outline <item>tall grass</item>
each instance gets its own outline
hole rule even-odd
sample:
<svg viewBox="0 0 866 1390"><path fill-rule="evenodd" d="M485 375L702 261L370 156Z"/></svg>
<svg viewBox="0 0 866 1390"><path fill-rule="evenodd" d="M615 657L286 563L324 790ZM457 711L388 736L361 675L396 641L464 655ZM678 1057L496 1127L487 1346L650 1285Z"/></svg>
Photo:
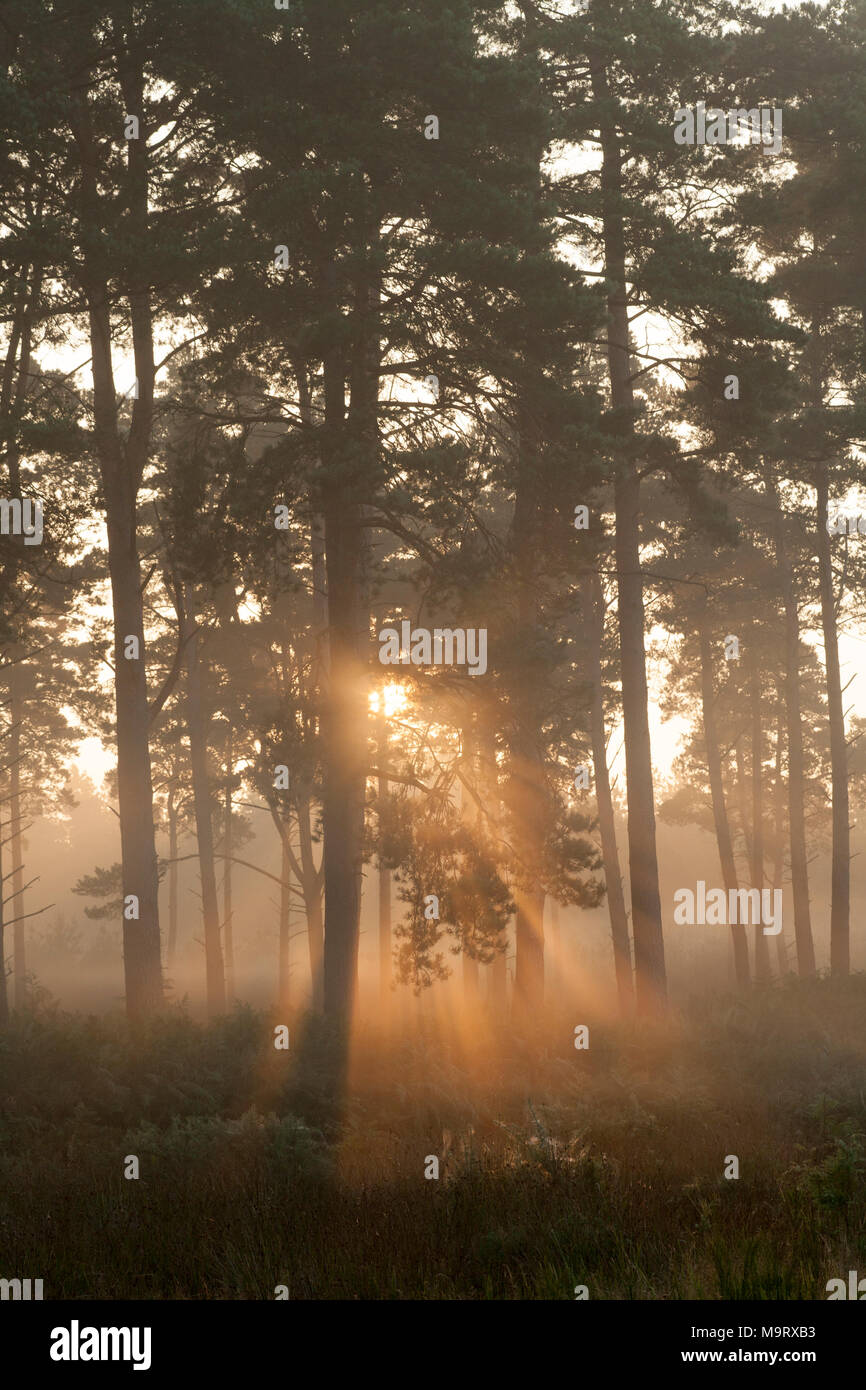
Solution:
<svg viewBox="0 0 866 1390"><path fill-rule="evenodd" d="M578 1283L602 1299L823 1299L827 1280L866 1266L866 977L788 985L740 1002L708 1001L660 1027L591 1023L589 1051L570 1048L570 1020L555 1016L534 1046L494 1028L469 1052L444 1035L411 1042L368 1032L355 1042L349 1100L342 1107L328 1090L329 1031L315 1021L293 1020L293 1052L275 1052L271 1019L245 1008L205 1029L175 1010L135 1030L120 1018L82 1018L51 1009L19 1018L0 1039L0 1277L42 1277L47 1298L273 1298L276 1285L287 1285L291 1298L573 1298ZM441 1162L438 1182L423 1178L428 1154ZM729 1154L739 1158L739 1179L723 1177ZM123 1176L129 1154L140 1160L137 1181Z"/></svg>

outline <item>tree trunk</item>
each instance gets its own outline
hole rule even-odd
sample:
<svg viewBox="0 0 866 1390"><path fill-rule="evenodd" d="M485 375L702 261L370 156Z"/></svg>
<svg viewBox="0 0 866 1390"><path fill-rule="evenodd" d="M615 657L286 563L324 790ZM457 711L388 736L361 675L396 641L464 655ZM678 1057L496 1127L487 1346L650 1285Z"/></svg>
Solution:
<svg viewBox="0 0 866 1390"><path fill-rule="evenodd" d="M319 515L313 515L311 522L311 542L313 601L313 620L315 647L314 665L316 673L315 684L320 689L329 668L327 574L323 518Z"/></svg>
<svg viewBox="0 0 866 1390"><path fill-rule="evenodd" d="M601 659L604 625L604 600L599 575L593 574L586 581L584 589L584 610L589 634L586 675L592 686L590 725L596 799L614 959L615 973L620 1014L625 1018L631 1014L634 1004L634 991L627 911L619 859L614 811L607 757L607 738L605 726Z"/></svg>
<svg viewBox="0 0 866 1390"><path fill-rule="evenodd" d="M349 1021L355 1000L359 934L366 765L364 674L358 640L358 606L360 582L360 516L357 506L348 499L344 485L326 490L325 517L329 611L330 674L322 723L325 916L324 931L324 1008L327 1015Z"/></svg>
<svg viewBox="0 0 866 1390"><path fill-rule="evenodd" d="M9 1020L9 1010L5 950L5 932L3 895L0 891L0 1029L6 1028ZM0 843L0 884L2 884L2 843ZM0 828L0 841L2 841L2 828Z"/></svg>
<svg viewBox="0 0 866 1390"><path fill-rule="evenodd" d="M4 450L11 497L21 497L20 456L20 423L28 388L32 348L32 336L34 317L43 282L43 267L39 261L22 267L8 331L8 342L0 386L0 437ZM37 195L34 221L38 224L41 220L44 206L44 184Z"/></svg>
<svg viewBox="0 0 866 1390"><path fill-rule="evenodd" d="M701 616L700 633L702 718L715 831L724 886L727 894L739 887L732 840L725 799L721 755L715 710L716 700L714 688L712 654L705 611ZM750 982L749 954L746 934L742 924L731 924L736 984L739 988L746 989Z"/></svg>
<svg viewBox="0 0 866 1390"><path fill-rule="evenodd" d="M118 795L124 900L137 899L138 917L123 918L123 943L127 1012L135 1019L157 1008L162 1002L157 864L150 757L142 584L137 546L137 497L150 450L155 372L150 297L146 281L128 293L137 394L128 431L121 437L113 369L108 265L102 228L103 203L97 183L101 157L93 132L88 95L82 91L68 114L80 156L83 244L82 280L88 308L93 388L93 443L100 470L107 525L108 560L113 616ZM140 229L148 223L148 156L143 117L143 75L130 69L124 72L126 111L139 117L140 139L127 141L129 212ZM136 639L127 650L137 649L137 655L126 656L127 638Z"/></svg>
<svg viewBox="0 0 866 1390"><path fill-rule="evenodd" d="M322 716L322 734L325 915L324 932L324 1008L326 1015L348 1025L355 1003L359 940L367 758L366 652L360 639L368 610L363 603L363 503L378 460L378 297L375 274L369 263L368 244L361 228L363 247L355 294L349 412L345 408L345 375L339 347L326 352L324 366L325 420L322 447L326 476L322 486L328 615L329 672ZM335 266L329 266L324 299L336 302Z"/></svg>
<svg viewBox="0 0 866 1390"><path fill-rule="evenodd" d="M776 751L774 777L774 840L772 886L774 891L782 889L785 838L784 833L785 794L783 771L784 724L784 703L781 693L778 698L778 709L776 725ZM790 970L786 934L784 929L775 936L777 959L780 975L784 978Z"/></svg>
<svg viewBox="0 0 866 1390"><path fill-rule="evenodd" d="M759 668L757 656L757 636L753 629L750 641L750 673L752 796L751 878L752 887L762 893L764 886L763 766L763 735L761 713L761 692ZM771 977L769 945L760 921L755 928L754 948L755 952L755 976L757 981L766 983Z"/></svg>
<svg viewBox="0 0 866 1390"><path fill-rule="evenodd" d="M304 886L311 974L311 1009L320 1014L324 1008L324 930L321 877L315 868L309 831L309 804L298 809L299 826L304 826L299 846L305 867ZM330 676L330 641L324 518L316 513L311 520L311 542L313 597L313 620L315 636L315 649L313 683L324 707Z"/></svg>
<svg viewBox="0 0 866 1390"><path fill-rule="evenodd" d="M548 813L548 794L539 741L539 689L532 655L537 643L538 607L534 591L532 564L536 533L536 509L529 482L519 487L515 505L514 532L518 563L518 602L517 629L522 650L529 655L522 668L517 689L512 692L514 713L510 736L510 774L508 791L515 845L519 861L519 874L513 894L516 906L515 929L515 968L512 1007L517 1025L525 1029L537 1026L542 1020L544 1001L544 938L543 915L545 894L539 878Z"/></svg>
<svg viewBox="0 0 866 1390"><path fill-rule="evenodd" d="M805 779L799 679L799 618L791 564L784 538L784 520L775 481L768 468L765 475L766 493L775 513L775 551L783 598L785 633L785 701L788 750L788 806L792 886L798 972L801 977L812 977L815 972L815 958L811 927L805 825L804 792Z"/></svg>
<svg viewBox="0 0 866 1390"><path fill-rule="evenodd" d="M748 816L748 791L746 783L746 764L743 732L739 732L735 744L736 789L738 809L742 838L742 852L747 864L751 864L751 839Z"/></svg>
<svg viewBox="0 0 866 1390"><path fill-rule="evenodd" d="M216 880L212 815L213 807L208 766L207 723L203 693L203 683L193 593L190 585L184 587L187 666L187 687L186 710L199 862L200 867L205 944L207 1015L212 1018L222 1013L227 1005Z"/></svg>
<svg viewBox="0 0 866 1390"><path fill-rule="evenodd" d="M502 811L494 735L489 725L481 722L479 730L478 748L479 754L479 781L482 788L490 827L499 839L502 835ZM508 931L507 926L504 933L505 950L497 951L487 969L487 1004L492 1015L497 1018L504 1018L508 1007L507 988L507 955Z"/></svg>
<svg viewBox="0 0 866 1390"><path fill-rule="evenodd" d="M127 1007L130 1017L139 1017L160 1006L163 998L158 907L158 875L154 828L153 796L149 747L149 715L146 684L141 580L134 526L122 526L110 513L108 520L109 556L114 622L116 727L118 762L117 779L121 841L123 899L134 895L138 903L138 919L123 920L123 941ZM128 660L124 654L127 636L137 638L139 658Z"/></svg>
<svg viewBox="0 0 866 1390"><path fill-rule="evenodd" d="M379 856L378 866L378 929L380 1006L386 1013L390 1011L392 999L391 983L392 975L392 924L391 901L391 872ZM387 722L384 709L380 709L377 721L377 758L379 769L377 792L380 809L388 797L388 780L386 775L388 752L388 739Z"/></svg>
<svg viewBox="0 0 866 1390"><path fill-rule="evenodd" d="M319 701L324 709L327 700L330 674L330 645L325 522L321 509L322 498L313 487L310 493L310 544L312 591L312 629L313 641L311 683L311 699ZM315 867L310 826L309 798L300 798L297 807L299 834L298 850L301 869L300 884L304 899L307 928L311 983L310 1008L315 1013L322 1013L324 1006L324 925L322 909L322 882L325 874ZM345 412L344 382L338 353L331 352L325 365L325 394L326 418L334 445L342 438ZM315 426L307 363L299 359L293 364L298 387L299 416L302 424L314 439ZM334 275L332 266L326 276L327 294L333 295ZM315 457L335 457L335 450L327 447ZM322 732L326 730L327 720L323 717Z"/></svg>
<svg viewBox="0 0 866 1390"><path fill-rule="evenodd" d="M508 1005L507 988L507 956L505 951L496 954L489 967L488 995L490 1006L496 1016L503 1016L507 1010Z"/></svg>
<svg viewBox="0 0 866 1390"><path fill-rule="evenodd" d="M462 944L462 979L464 1004L471 1010L477 1009L480 998L480 971L478 959L471 952L473 942L464 934ZM461 734L462 752L461 762L466 782L472 787L477 787L477 768L478 758L472 712L468 710L462 724ZM460 812L462 821L470 823L478 818L477 804L473 799L466 785L460 781Z"/></svg>
<svg viewBox="0 0 866 1390"><path fill-rule="evenodd" d="M15 302L0 392L0 418L8 477L10 497L21 496L19 424L27 393L31 358L33 317L42 282L42 266L36 262L32 267L24 266ZM24 916L24 899L22 863L23 835L20 787L21 725L23 717L21 662L16 661L10 671L10 711L11 727L10 750L10 834L12 838L12 889L16 918ZM13 923L13 982L15 1008L21 1010L27 1004L25 923L21 920ZM0 1023L8 1014L8 1001L3 948L2 908L0 908L0 973L3 977L0 1004ZM43 196L40 191L38 213L41 218Z"/></svg>
<svg viewBox="0 0 866 1390"><path fill-rule="evenodd" d="M26 957L25 924L23 918L25 913L23 879L23 826L21 788L21 731L24 712L21 694L21 667L17 664L12 669L10 680L10 708L11 726L10 749L10 828L12 867L12 893L15 906L13 932L13 968L15 1009L22 1010L26 1003Z"/></svg>
<svg viewBox="0 0 866 1390"><path fill-rule="evenodd" d="M0 390L0 408L10 497L21 496L20 451L19 426L27 395L31 361L33 320L43 276L42 264L36 262L23 268L9 332L9 341ZM12 888L16 919L24 916L23 859L23 823L20 788L21 727L23 716L21 661L15 661L10 671L10 709L11 729L10 752L10 830L12 849ZM24 1009L26 1002L26 946L24 921L14 921L13 936L13 975L15 1008ZM41 218L44 193L41 188L38 197L37 221Z"/></svg>
<svg viewBox="0 0 866 1390"><path fill-rule="evenodd" d="M169 790L168 804L169 870L168 894L169 900L169 923L167 949L167 958L169 966L173 965L177 943L178 907L178 818L173 786Z"/></svg>
<svg viewBox="0 0 866 1390"><path fill-rule="evenodd" d="M542 1020L544 995L544 947L543 924L544 893L539 890L516 890L514 895L517 908L515 920L515 957L514 990L512 1005L515 1020L520 1027L530 1028L538 1025Z"/></svg>
<svg viewBox="0 0 866 1390"><path fill-rule="evenodd" d="M551 944L555 951L558 959L561 943L560 920L560 905L555 897L549 896L546 901L547 916L549 921L550 929L549 937Z"/></svg>
<svg viewBox="0 0 866 1390"><path fill-rule="evenodd" d="M300 880L305 905L311 978L311 1007L314 1012L321 1013L323 1008L323 977L324 931L322 908L322 873L316 868L310 822L310 806L308 800L300 797L297 808L299 838Z"/></svg>
<svg viewBox="0 0 866 1390"><path fill-rule="evenodd" d="M667 1006L667 986L656 843L653 774L648 712L643 587L640 559L640 478L632 453L634 434L634 397L631 377L625 235L621 210L622 194L621 153L617 131L604 107L611 101L605 68L592 64L593 93L600 107L602 215L605 258L604 272L608 285L608 363L612 412L619 421L625 456L616 462L614 491L622 701L628 808L627 820L636 1004L640 1016L664 1012Z"/></svg>
<svg viewBox="0 0 866 1390"><path fill-rule="evenodd" d="M311 1006L314 1012L321 1013L324 1009L324 955L325 925L322 898L322 885L318 876L313 884L307 880L303 888L307 921L311 978Z"/></svg>
<svg viewBox="0 0 866 1390"><path fill-rule="evenodd" d="M391 871L380 862L378 869L378 913L379 949L380 1005L385 1012L389 1011L391 1004L391 983L392 975L391 960L392 916L391 893Z"/></svg>
<svg viewBox="0 0 866 1390"><path fill-rule="evenodd" d="M279 913L279 954L278 977L278 1007L284 1018L288 1015L290 1004L290 948L291 926L291 864L286 837L281 835L281 879Z"/></svg>
<svg viewBox="0 0 866 1390"><path fill-rule="evenodd" d="M227 1002L232 1003L235 998L234 956L233 947L232 863L231 858L233 851L231 778L233 774L233 745L231 727L228 734L227 765L227 779L225 795L225 855L223 877L223 908L226 990Z"/></svg>
<svg viewBox="0 0 866 1390"><path fill-rule="evenodd" d="M817 483L817 550L823 638L824 643L828 718L830 735L832 830L830 951L831 975L848 975L850 966L850 835L847 754L831 551L831 539L827 529L829 498L829 480L827 466L821 463Z"/></svg>
<svg viewBox="0 0 866 1390"><path fill-rule="evenodd" d="M562 995L562 978L563 980L560 923L560 904L554 896L548 895L545 901L544 918L546 939L550 948L546 953L546 980L545 985L547 998L559 1001Z"/></svg>

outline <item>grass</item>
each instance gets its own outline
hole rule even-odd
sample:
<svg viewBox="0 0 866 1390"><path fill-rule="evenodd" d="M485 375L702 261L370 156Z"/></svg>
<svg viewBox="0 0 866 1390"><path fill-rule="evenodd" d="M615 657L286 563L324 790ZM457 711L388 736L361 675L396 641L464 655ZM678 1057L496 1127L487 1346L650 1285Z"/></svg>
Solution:
<svg viewBox="0 0 866 1390"><path fill-rule="evenodd" d="M0 1277L42 1277L47 1298L270 1299L281 1284L293 1299L571 1299L581 1283L593 1299L824 1299L826 1281L866 1265L866 977L790 983L742 1002L704 1000L663 1027L590 1023L590 1049L571 1048L571 1021L553 1010L546 1037L531 1048L504 1030L481 1029L471 1055L435 1033L410 1041L365 1034L354 1050L349 1100L339 1107L328 1088L330 1036L321 1023L293 1021L291 1053L275 1052L271 1020L246 1008L205 1029L175 1010L136 1030L117 1017L82 1018L47 1007L21 1018L0 1039ZM438 1182L423 1179L428 1154L441 1162ZM129 1155L139 1158L139 1180L122 1175ZM739 1179L723 1177L729 1154L739 1159Z"/></svg>

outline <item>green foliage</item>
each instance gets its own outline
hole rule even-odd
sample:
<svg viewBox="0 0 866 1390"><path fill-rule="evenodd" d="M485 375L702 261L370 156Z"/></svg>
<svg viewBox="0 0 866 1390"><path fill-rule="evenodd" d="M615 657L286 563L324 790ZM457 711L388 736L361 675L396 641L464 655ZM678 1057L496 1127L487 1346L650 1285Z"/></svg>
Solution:
<svg viewBox="0 0 866 1390"><path fill-rule="evenodd" d="M281 1175L308 1178L323 1177L329 1170L328 1157L323 1149L321 1137L295 1116L260 1115L253 1106L237 1119L226 1119L219 1116L174 1116L167 1128L160 1129L148 1122L124 1135L123 1144L146 1165L149 1181L158 1172L161 1180L173 1181L193 1171L205 1182L230 1171L241 1185L253 1182L269 1169L277 1169Z"/></svg>
<svg viewBox="0 0 866 1390"><path fill-rule="evenodd" d="M84 911L86 916L94 920L102 920L119 917L123 906L122 881L122 866L119 861L109 867L97 866L93 874L82 876L71 890L81 896L108 899L100 905L85 907Z"/></svg>

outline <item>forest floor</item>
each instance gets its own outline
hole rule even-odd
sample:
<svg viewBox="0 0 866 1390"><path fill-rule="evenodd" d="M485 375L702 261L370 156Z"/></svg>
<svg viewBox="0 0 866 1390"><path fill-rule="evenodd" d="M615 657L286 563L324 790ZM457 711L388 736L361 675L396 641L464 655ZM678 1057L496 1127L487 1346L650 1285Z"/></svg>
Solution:
<svg viewBox="0 0 866 1390"><path fill-rule="evenodd" d="M335 1102L328 1081L332 1040L321 1024L296 1019L288 1053L274 1048L274 1020L243 1007L210 1028L194 1023L179 1008L136 1030L119 1017L82 1017L48 1007L18 1019L0 1040L0 1277L42 1278L47 1298L273 1299L280 1285L292 1299L572 1299L581 1284L591 1299L826 1299L826 1281L866 1267L866 978L789 982L740 1002L703 1000L661 1027L590 1021L589 1049L575 1050L566 1014L551 1011L544 1038L531 1047L501 1028L479 1028L461 1041L441 1029L400 1041L369 1032L355 1042L346 1104ZM439 1179L425 1178L431 1156L439 1159Z"/></svg>

